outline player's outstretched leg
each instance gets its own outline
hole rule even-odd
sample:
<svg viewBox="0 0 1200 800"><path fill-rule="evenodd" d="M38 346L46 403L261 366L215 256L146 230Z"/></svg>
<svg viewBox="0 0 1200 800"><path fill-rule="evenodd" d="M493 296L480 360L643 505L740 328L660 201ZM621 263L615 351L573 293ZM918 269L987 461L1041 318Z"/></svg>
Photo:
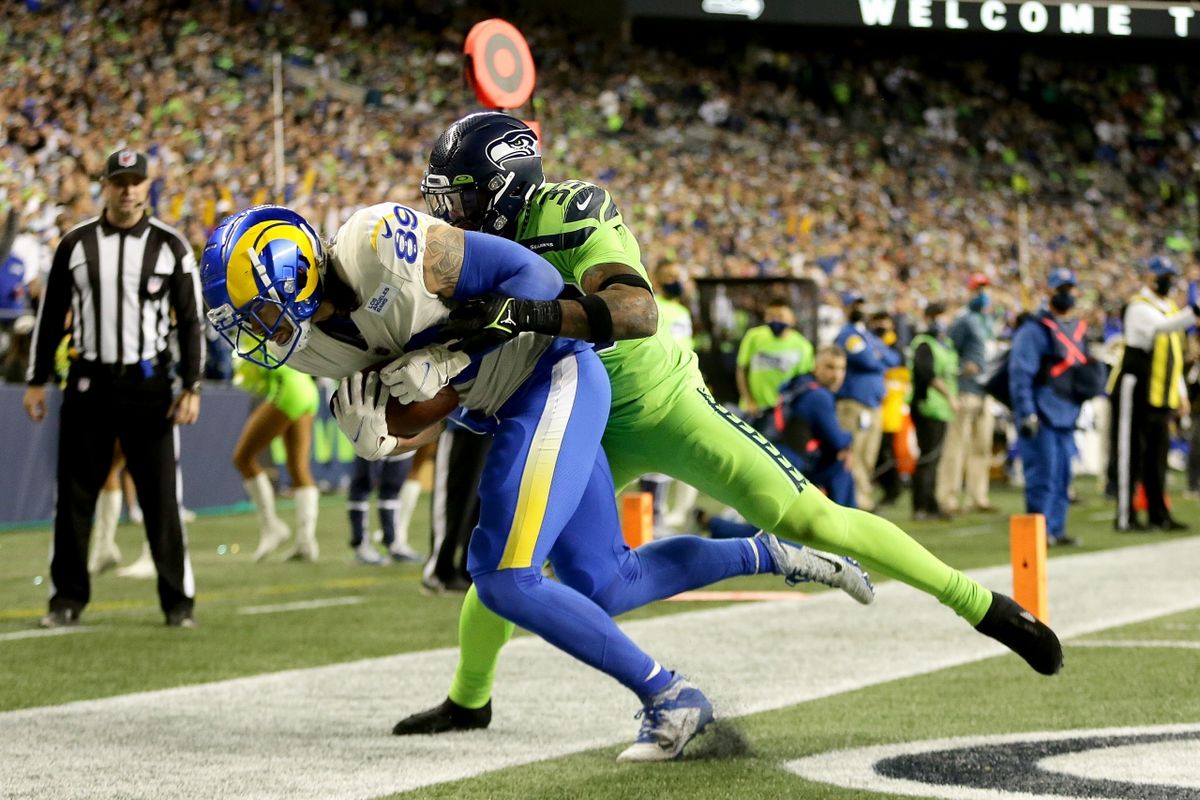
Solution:
<svg viewBox="0 0 1200 800"><path fill-rule="evenodd" d="M976 630L1005 644L1041 674L1052 675L1061 668L1062 656L1061 645L1054 632L1004 595L991 592L969 577L943 563L891 522L868 512L841 507L816 492L804 492L794 502L782 527L798 529L793 533L798 538L859 559L871 570L896 578L935 597L969 622Z"/></svg>

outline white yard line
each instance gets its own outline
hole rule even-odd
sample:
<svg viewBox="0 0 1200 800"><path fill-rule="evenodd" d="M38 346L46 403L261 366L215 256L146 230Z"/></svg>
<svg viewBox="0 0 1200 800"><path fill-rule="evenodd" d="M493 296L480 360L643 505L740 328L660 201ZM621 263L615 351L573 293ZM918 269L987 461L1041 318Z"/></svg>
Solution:
<svg viewBox="0 0 1200 800"><path fill-rule="evenodd" d="M495 694L495 716L490 730L436 737L392 737L389 732L396 719L444 699L456 652L444 649L0 714L0 750L5 798L194 797L257 800L315 797L337 800L366 799L631 740L635 733L637 702L625 689L529 636L510 643L500 667ZM879 586L877 604L864 609L838 593L823 593L806 602L739 605L627 623L624 628L664 664L680 670L705 689L721 716L729 717L778 708L1007 653L1003 647L979 635L929 597L892 581ZM1064 639L1200 606L1200 548L1193 538L1050 560L1050 619ZM974 574L988 586L1009 592L1009 570L995 567ZM1117 592L1110 588L1146 576L1134 592ZM1049 680L1029 671L1028 681Z"/></svg>
<svg viewBox="0 0 1200 800"><path fill-rule="evenodd" d="M243 615L256 615L305 610L341 606L355 605L363 602L363 598L359 596L343 596L337 597L266 605L240 607L236 613Z"/></svg>
<svg viewBox="0 0 1200 800"><path fill-rule="evenodd" d="M1179 640L1080 640L1070 642L1069 645L1073 647L1104 648L1165 648L1188 649L1200 649L1200 642Z"/></svg>
<svg viewBox="0 0 1200 800"><path fill-rule="evenodd" d="M0 634L0 641L9 641L25 639L59 636L81 633L89 633L104 630L103 626L73 626L67 627L44 629L35 629L21 630Z"/></svg>

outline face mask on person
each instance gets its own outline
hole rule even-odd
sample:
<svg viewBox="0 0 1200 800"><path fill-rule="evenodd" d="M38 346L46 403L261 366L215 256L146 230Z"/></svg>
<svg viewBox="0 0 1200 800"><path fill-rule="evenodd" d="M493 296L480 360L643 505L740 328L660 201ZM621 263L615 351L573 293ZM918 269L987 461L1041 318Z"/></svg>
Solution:
<svg viewBox="0 0 1200 800"><path fill-rule="evenodd" d="M1054 310L1065 313L1073 308L1075 304L1075 295L1069 291L1057 291L1050 297L1050 304Z"/></svg>
<svg viewBox="0 0 1200 800"><path fill-rule="evenodd" d="M985 292L981 292L970 299L969 304L970 310L974 312L983 312L990 304L990 296Z"/></svg>
<svg viewBox="0 0 1200 800"><path fill-rule="evenodd" d="M1155 290L1157 294L1164 297L1169 294L1173 287L1175 277L1173 273L1163 273L1156 276L1155 281Z"/></svg>
<svg viewBox="0 0 1200 800"><path fill-rule="evenodd" d="M767 323L768 326L777 337L782 336L787 331L790 326L785 322L779 321L772 321Z"/></svg>
<svg viewBox="0 0 1200 800"><path fill-rule="evenodd" d="M677 281L673 281L662 284L662 291L665 296L672 298L678 298L682 296L683 292L683 287L681 282Z"/></svg>

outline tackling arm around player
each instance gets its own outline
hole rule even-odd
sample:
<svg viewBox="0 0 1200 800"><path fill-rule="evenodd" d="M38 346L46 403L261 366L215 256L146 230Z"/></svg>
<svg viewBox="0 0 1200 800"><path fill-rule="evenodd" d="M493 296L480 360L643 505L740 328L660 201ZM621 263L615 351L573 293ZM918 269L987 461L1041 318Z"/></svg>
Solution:
<svg viewBox="0 0 1200 800"><path fill-rule="evenodd" d="M637 742L621 755L626 760L672 759L712 718L711 706L699 689L655 661L624 634L611 617L653 601L737 575L775 573L792 582L854 576L869 594L870 586L858 568L781 542L770 534L724 542L681 536L632 550L623 543L611 475L600 444L610 405L609 377L590 343L531 330L548 324L564 282L549 265L528 250L498 237L460 230L399 204L382 203L356 211L339 230L328 252L305 219L281 206L257 206L224 221L208 240L200 275L211 322L241 356L271 368L284 363L309 374L342 379L334 414L362 457L381 458L406 446L388 430L386 411L390 396L411 403L432 398L452 384L466 413L459 417L494 439L480 482L481 518L469 545L468 566L479 600L490 613L517 623L572 656L612 677L639 696L645 711ZM394 360L379 373L362 371L387 356ZM545 579L540 567L549 558L559 581Z"/></svg>
<svg viewBox="0 0 1200 800"><path fill-rule="evenodd" d="M603 442L616 487L643 473L660 472L678 478L735 509L761 530L860 559L867 567L934 596L980 632L1003 642L1044 675L1059 671L1062 650L1055 634L1006 596L992 592L940 561L888 520L835 504L819 492L761 436L714 401L705 389L693 353L681 349L663 328L652 336L596 347L611 381L612 403ZM453 124L436 142L421 188L434 215L461 227L492 232L514 240L548 260L568 284L587 289L587 271L597 264L624 264L644 279L638 246L606 190L584 181L545 183L536 137L526 125L509 116L492 112L471 115ZM395 734L424 734L488 726L491 716L491 691L500 650L511 634L513 626L488 611L473 588L466 596L460 620L460 660L446 701L403 720L394 727ZM831 558L832 570L848 579L856 572ZM839 586L837 575L831 574L826 583Z"/></svg>

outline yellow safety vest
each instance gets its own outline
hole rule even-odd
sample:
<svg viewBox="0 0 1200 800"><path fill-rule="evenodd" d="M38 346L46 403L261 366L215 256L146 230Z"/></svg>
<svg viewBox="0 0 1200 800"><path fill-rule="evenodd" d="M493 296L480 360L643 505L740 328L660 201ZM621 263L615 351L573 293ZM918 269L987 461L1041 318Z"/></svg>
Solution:
<svg viewBox="0 0 1200 800"><path fill-rule="evenodd" d="M1181 331L1155 335L1152 353L1148 400L1150 407L1176 409L1180 406L1179 388L1183 369L1184 335ZM1166 306L1165 315L1170 317L1179 311L1178 305L1169 300L1164 300ZM1148 299L1141 295L1137 295L1131 301L1149 303Z"/></svg>

